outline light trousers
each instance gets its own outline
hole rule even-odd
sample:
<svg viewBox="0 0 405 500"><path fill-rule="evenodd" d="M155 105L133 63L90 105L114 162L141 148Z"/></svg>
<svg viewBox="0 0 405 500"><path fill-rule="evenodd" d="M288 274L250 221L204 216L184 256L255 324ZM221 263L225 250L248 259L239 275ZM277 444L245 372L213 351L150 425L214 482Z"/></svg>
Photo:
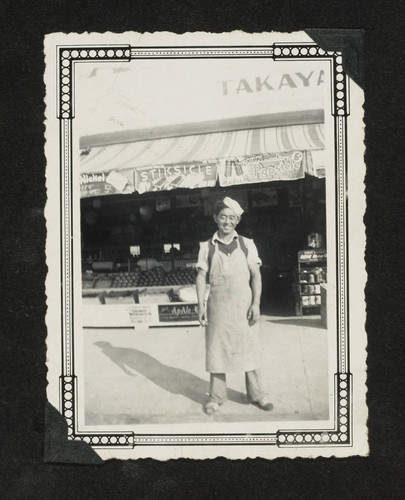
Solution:
<svg viewBox="0 0 405 500"><path fill-rule="evenodd" d="M228 399L227 394L226 373L210 373L210 400L219 404L223 403ZM248 400L252 402L256 402L266 394L262 386L260 373L259 369L251 371L245 372L245 381Z"/></svg>

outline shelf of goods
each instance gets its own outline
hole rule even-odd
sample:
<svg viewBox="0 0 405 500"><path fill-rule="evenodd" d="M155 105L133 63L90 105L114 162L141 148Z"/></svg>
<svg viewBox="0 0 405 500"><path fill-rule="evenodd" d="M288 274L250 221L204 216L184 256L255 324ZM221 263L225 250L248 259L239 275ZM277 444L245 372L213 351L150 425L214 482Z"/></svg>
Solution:
<svg viewBox="0 0 405 500"><path fill-rule="evenodd" d="M298 264L294 288L295 288L295 308L297 316L302 316L304 310L310 311L314 314L320 314L322 303L321 284L326 283L327 261L325 249L312 249L298 252Z"/></svg>
<svg viewBox="0 0 405 500"><path fill-rule="evenodd" d="M198 317L197 299L195 287L195 282L197 271L195 267L179 268L167 271L161 266L146 270L142 270L138 267L129 272L116 272L99 274L85 273L82 280L83 322L83 327L98 327L102 328L119 327L145 328L152 326L198 325Z"/></svg>

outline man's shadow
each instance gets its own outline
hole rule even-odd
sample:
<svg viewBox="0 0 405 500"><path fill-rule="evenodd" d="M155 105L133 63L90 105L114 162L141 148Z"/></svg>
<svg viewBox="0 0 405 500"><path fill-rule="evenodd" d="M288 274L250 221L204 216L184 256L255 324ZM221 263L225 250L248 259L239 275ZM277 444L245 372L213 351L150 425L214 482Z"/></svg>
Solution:
<svg viewBox="0 0 405 500"><path fill-rule="evenodd" d="M98 346L107 357L124 371L127 375L134 376L129 369L134 370L148 379L159 387L173 394L180 394L199 404L203 405L208 399L209 386L208 382L184 370L166 365L146 353L136 349L115 347L108 342L102 341L94 342L94 345ZM228 399L241 404L247 404L245 396L240 392L228 388Z"/></svg>

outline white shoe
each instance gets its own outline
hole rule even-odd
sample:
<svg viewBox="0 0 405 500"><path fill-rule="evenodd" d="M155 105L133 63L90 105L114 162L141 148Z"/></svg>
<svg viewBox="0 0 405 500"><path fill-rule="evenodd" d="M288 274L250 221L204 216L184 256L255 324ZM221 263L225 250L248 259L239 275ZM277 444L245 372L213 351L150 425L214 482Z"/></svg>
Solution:
<svg viewBox="0 0 405 500"><path fill-rule="evenodd" d="M273 405L270 401L268 396L267 395L263 395L259 400L255 401L253 401L248 398L249 402L252 404L265 411L269 411L273 410Z"/></svg>
<svg viewBox="0 0 405 500"><path fill-rule="evenodd" d="M204 412L208 415L212 415L218 411L220 405L217 403L213 401L209 401L209 402L205 404L204 408Z"/></svg>

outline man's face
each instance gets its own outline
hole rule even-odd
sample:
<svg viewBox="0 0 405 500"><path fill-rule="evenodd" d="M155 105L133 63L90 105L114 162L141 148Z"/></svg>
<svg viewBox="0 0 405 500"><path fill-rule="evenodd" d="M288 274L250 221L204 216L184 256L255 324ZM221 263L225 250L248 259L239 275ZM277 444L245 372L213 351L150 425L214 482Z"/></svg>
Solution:
<svg viewBox="0 0 405 500"><path fill-rule="evenodd" d="M225 234L229 234L233 232L239 222L240 218L229 208L223 208L218 215L214 215L214 219L218 226L219 231Z"/></svg>

